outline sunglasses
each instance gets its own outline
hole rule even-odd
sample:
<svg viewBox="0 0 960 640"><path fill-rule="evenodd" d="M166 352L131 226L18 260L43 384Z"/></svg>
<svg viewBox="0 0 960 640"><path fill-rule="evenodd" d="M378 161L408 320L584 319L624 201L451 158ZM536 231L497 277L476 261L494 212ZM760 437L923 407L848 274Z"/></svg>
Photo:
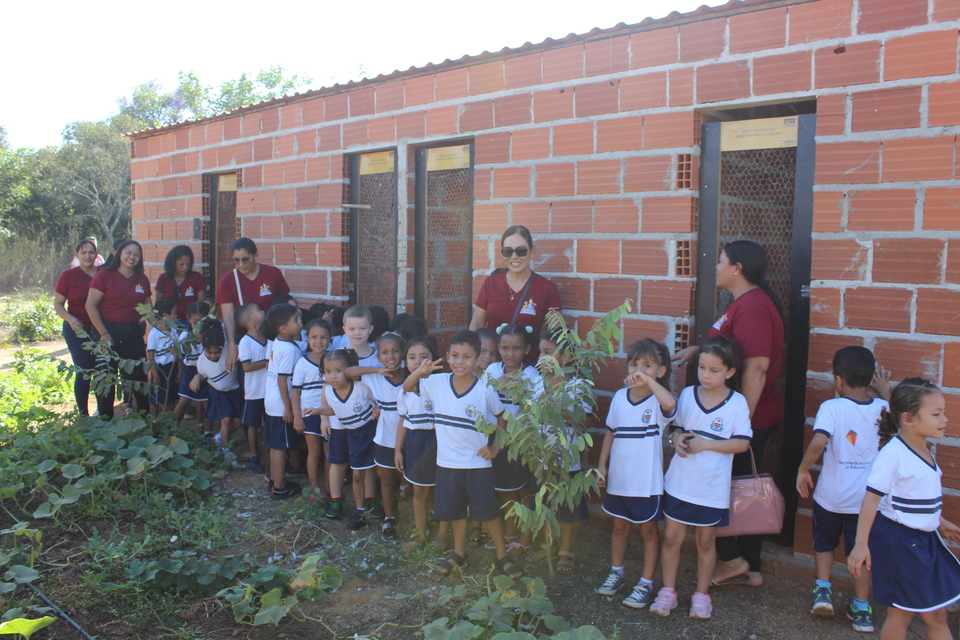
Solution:
<svg viewBox="0 0 960 640"><path fill-rule="evenodd" d="M233 257L233 259L232 259L234 263L241 263L246 264L252 261L253 258L249 256L246 256L242 257Z"/></svg>
<svg viewBox="0 0 960 640"><path fill-rule="evenodd" d="M502 256L508 258L512 257L515 252L518 257L525 257L529 253L529 249L524 246L515 247L503 246L500 252Z"/></svg>

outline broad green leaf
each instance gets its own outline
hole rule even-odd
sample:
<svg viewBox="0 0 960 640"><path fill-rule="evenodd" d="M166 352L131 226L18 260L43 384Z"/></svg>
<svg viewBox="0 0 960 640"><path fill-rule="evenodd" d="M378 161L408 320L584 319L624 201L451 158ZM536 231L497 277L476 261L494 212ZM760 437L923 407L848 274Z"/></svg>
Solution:
<svg viewBox="0 0 960 640"><path fill-rule="evenodd" d="M29 639L35 632L48 626L57 620L54 617L46 616L42 618L31 620L23 618L19 618L5 622L0 625L0 634L19 634Z"/></svg>
<svg viewBox="0 0 960 640"><path fill-rule="evenodd" d="M511 631L509 632L502 632L495 635L490 640L536 640L536 636L526 632L520 631Z"/></svg>
<svg viewBox="0 0 960 640"><path fill-rule="evenodd" d="M32 582L40 577L39 573L35 569L22 565L13 565L4 575L4 580L12 580L20 584Z"/></svg>
<svg viewBox="0 0 960 640"><path fill-rule="evenodd" d="M75 479L85 475L85 470L80 464L67 464L60 469L63 476L69 479Z"/></svg>
<svg viewBox="0 0 960 640"><path fill-rule="evenodd" d="M185 441L173 435L166 443L167 448L174 454L186 455L189 451L189 446Z"/></svg>
<svg viewBox="0 0 960 640"><path fill-rule="evenodd" d="M51 459L47 459L40 463L37 468L37 472L42 474L50 471L55 468L57 464L56 460Z"/></svg>
<svg viewBox="0 0 960 640"><path fill-rule="evenodd" d="M295 595L285 598L282 597L282 592L280 588L274 588L263 595L260 599L260 609L255 616L253 624L258 625L270 623L277 625L280 621L298 601Z"/></svg>
<svg viewBox="0 0 960 640"><path fill-rule="evenodd" d="M110 452L115 452L125 447L127 442L120 438L114 438L112 439L105 440L97 444L98 451L99 450Z"/></svg>
<svg viewBox="0 0 960 640"><path fill-rule="evenodd" d="M175 471L166 471L157 475L157 480L160 485L173 487L179 485L184 479L183 474Z"/></svg>
<svg viewBox="0 0 960 640"><path fill-rule="evenodd" d="M59 509L58 505L54 505L49 502L44 502L35 510L32 516L37 519L42 518L50 517L57 513Z"/></svg>
<svg viewBox="0 0 960 640"><path fill-rule="evenodd" d="M147 461L141 457L135 457L127 460L127 466L128 468L127 475L136 476L143 474L147 467Z"/></svg>
<svg viewBox="0 0 960 640"><path fill-rule="evenodd" d="M151 436L142 436L135 439L130 442L130 447L140 447L145 448L152 444L156 442L155 438Z"/></svg>
<svg viewBox="0 0 960 640"><path fill-rule="evenodd" d="M22 483L17 484L0 488L0 501L16 496L20 491L23 487Z"/></svg>

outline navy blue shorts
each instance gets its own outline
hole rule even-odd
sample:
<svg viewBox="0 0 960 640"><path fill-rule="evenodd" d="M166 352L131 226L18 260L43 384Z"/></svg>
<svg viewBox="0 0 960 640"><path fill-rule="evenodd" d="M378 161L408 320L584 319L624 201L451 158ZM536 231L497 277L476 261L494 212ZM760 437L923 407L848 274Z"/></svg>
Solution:
<svg viewBox="0 0 960 640"><path fill-rule="evenodd" d="M407 430L403 444L404 478L413 485L431 487L435 485L437 469L437 444L435 431L431 429L418 430Z"/></svg>
<svg viewBox="0 0 960 640"><path fill-rule="evenodd" d="M350 460L348 438L346 429L331 429L331 433L328 446L328 462L331 464L348 464Z"/></svg>
<svg viewBox="0 0 960 640"><path fill-rule="evenodd" d="M662 496L638 497L621 496L608 493L604 497L602 508L609 515L626 520L632 523L658 522L664 519L663 503Z"/></svg>
<svg viewBox="0 0 960 640"><path fill-rule="evenodd" d="M390 448L374 443L374 458L376 466L388 469L396 469L395 460L395 448Z"/></svg>
<svg viewBox="0 0 960 640"><path fill-rule="evenodd" d="M586 491L581 496L580 502L572 510L564 503L560 505L557 512L557 516L560 522L564 524L571 524L588 519L589 515L589 511L586 496ZM532 492L535 496L539 491L539 485L532 479ZM569 471L569 477L573 477L581 473L581 471Z"/></svg>
<svg viewBox="0 0 960 640"><path fill-rule="evenodd" d="M305 428L303 433L318 436L325 439L321 432L321 416L317 415L312 415L303 417Z"/></svg>
<svg viewBox="0 0 960 640"><path fill-rule="evenodd" d="M508 447L503 447L492 462L496 491L514 491L519 490L526 486L531 476L530 471L519 456L514 460L509 460Z"/></svg>
<svg viewBox="0 0 960 640"><path fill-rule="evenodd" d="M455 522L469 517L480 522L492 521L500 517L500 509L496 499L493 471L491 467L468 469L452 469L437 466L434 502L434 518L442 522Z"/></svg>
<svg viewBox="0 0 960 640"><path fill-rule="evenodd" d="M724 527L729 525L729 509L719 509L694 504L680 500L671 496L665 492L663 496L663 510L666 517L677 522L693 526L706 527Z"/></svg>
<svg viewBox="0 0 960 640"><path fill-rule="evenodd" d="M226 392L222 392L212 387L209 388L210 396L205 417L212 422L216 422L226 418L239 418L243 408L242 389L238 388Z"/></svg>
<svg viewBox="0 0 960 640"><path fill-rule="evenodd" d="M245 426L253 428L259 428L263 425L265 412L264 405L264 399L249 399L245 400L241 417L241 423Z"/></svg>
<svg viewBox="0 0 960 640"><path fill-rule="evenodd" d="M854 548L859 514L840 514L829 511L814 501L813 512L813 531L814 551L819 552L832 552L839 544L842 533L844 540L844 552L848 557Z"/></svg>
<svg viewBox="0 0 960 640"><path fill-rule="evenodd" d="M207 401L209 396L209 385L201 384L199 391L195 392L189 388L190 383L197 374L197 370L196 366L190 365L182 365L181 374L179 384L179 396L191 400L200 402Z"/></svg>
<svg viewBox="0 0 960 640"><path fill-rule="evenodd" d="M285 423L282 417L266 415L264 421L264 427L263 440L266 447L275 450L287 450L295 447L296 441L296 435L291 423Z"/></svg>
<svg viewBox="0 0 960 640"><path fill-rule="evenodd" d="M358 470L368 469L375 466L373 441L376 431L376 421L371 420L364 425L355 429L332 429L328 451L328 461L332 464L345 464L349 462L351 469Z"/></svg>
<svg viewBox="0 0 960 640"><path fill-rule="evenodd" d="M174 379L176 363L172 362L165 364L155 364L159 380L157 386L153 387L150 395L149 402L151 405L164 406L169 403L173 403L177 396L178 384Z"/></svg>

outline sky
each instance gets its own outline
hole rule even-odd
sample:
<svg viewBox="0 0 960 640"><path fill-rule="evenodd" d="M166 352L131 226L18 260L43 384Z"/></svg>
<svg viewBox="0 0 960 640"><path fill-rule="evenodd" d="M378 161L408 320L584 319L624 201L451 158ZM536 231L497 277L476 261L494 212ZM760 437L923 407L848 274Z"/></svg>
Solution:
<svg viewBox="0 0 960 640"><path fill-rule="evenodd" d="M4 89L0 96L0 126L6 127L12 148L57 145L68 122L105 119L118 111L117 102L137 85L155 80L170 90L176 86L178 71L195 71L203 84L212 85L275 65L313 79L312 89L446 60L568 35L665 16L672 11L689 12L703 4L720 5L720 0L551 0L485 0L481 2L316 0L207 2L203 0L152 2L93 0L86 2L55 0L51 2L10 2L4 8L4 25L0 37L0 74Z"/></svg>

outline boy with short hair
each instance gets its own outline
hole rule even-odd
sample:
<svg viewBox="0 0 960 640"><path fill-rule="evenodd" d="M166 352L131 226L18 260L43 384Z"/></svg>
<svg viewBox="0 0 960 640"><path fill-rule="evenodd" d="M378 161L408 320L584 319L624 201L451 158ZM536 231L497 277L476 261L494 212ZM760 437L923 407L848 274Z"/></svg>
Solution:
<svg viewBox="0 0 960 640"><path fill-rule="evenodd" d="M250 457L247 468L253 473L264 473L264 468L260 461L257 437L257 430L263 425L264 413L264 401L267 378L267 341L262 332L262 326L265 319L265 314L256 303L245 303L235 311L235 322L238 327L243 327L246 332L240 341L238 348L238 360L244 372L244 402L241 423L245 427Z"/></svg>
<svg viewBox="0 0 960 640"><path fill-rule="evenodd" d="M348 341L347 345L343 348L353 350L357 355L360 367L383 367L377 358L376 348L369 341L373 328L373 320L369 309L364 306L357 305L347 309L343 316L343 329Z"/></svg>
<svg viewBox="0 0 960 640"><path fill-rule="evenodd" d="M427 360L404 381L403 389L410 394L419 391L425 402L433 403L437 441L437 468L434 509L436 520L453 523L454 548L438 566L438 572L448 576L455 568L461 568L466 564L468 511L471 518L485 524L495 546L499 567L503 573L515 580L524 574L506 553L499 508L495 494L492 461L500 450L493 435L488 436L477 430L476 421L481 415L501 429L505 427L504 408L492 386L482 384L476 374L476 363L481 347L477 334L468 330L457 332L451 339L446 359L453 373L429 376L442 368L442 362Z"/></svg>
<svg viewBox="0 0 960 640"><path fill-rule="evenodd" d="M277 335L269 354L264 402L266 417L264 424L264 444L270 448L270 480L269 484L272 499L280 500L291 497L300 492L300 486L295 482L284 479L287 451L296 439L293 427L293 412L291 400L291 379L296 363L303 355L295 341L300 338L301 322L299 310L290 304L280 304L270 308L266 316L266 325Z"/></svg>
<svg viewBox="0 0 960 640"><path fill-rule="evenodd" d="M870 468L880 449L878 427L882 410L888 409L889 383L878 369L872 352L864 347L850 346L837 351L833 360L834 387L839 397L822 403L816 416L813 439L809 444L799 468L796 483L799 494L806 499L814 485L809 469L823 453L822 469L813 496L813 530L816 576L811 613L820 616L832 616L834 612L830 579L835 550L843 534L847 556L855 545L857 522ZM857 632L873 632L872 611L869 604L870 572L865 570L853 580L855 598L849 605L846 612ZM872 385L880 398L872 398L869 393Z"/></svg>

